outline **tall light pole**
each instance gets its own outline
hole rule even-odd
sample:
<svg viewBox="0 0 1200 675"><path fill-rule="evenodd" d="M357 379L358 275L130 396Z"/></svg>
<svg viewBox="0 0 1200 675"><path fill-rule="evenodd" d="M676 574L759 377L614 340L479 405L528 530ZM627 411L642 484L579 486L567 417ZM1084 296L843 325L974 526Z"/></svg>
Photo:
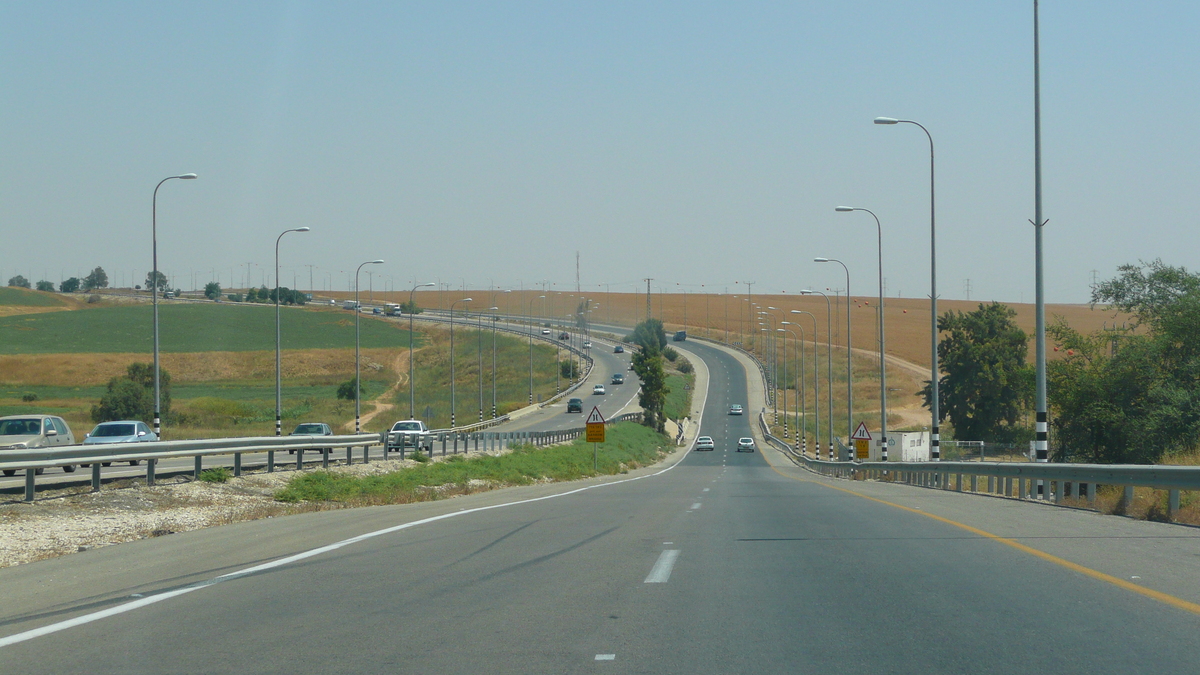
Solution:
<svg viewBox="0 0 1200 675"><path fill-rule="evenodd" d="M360 416L361 382L360 377L360 320L361 308L359 304L359 277L362 267L369 264L384 264L382 259L360 263L356 270L354 282L355 292L355 301L354 305L355 319L355 377L354 381L355 393L355 433L361 433Z"/></svg>
<svg viewBox="0 0 1200 675"><path fill-rule="evenodd" d="M791 310L792 314L808 314L813 320L813 334L812 349L814 357L814 375L813 379L814 389L814 415L815 427L814 431L815 447L814 458L820 459L820 423L819 400L819 354L817 348L818 329L815 315L807 311ZM800 330L802 340L804 335L804 329L800 324L784 321L783 325L791 325ZM805 370L802 364L801 379L802 386ZM828 390L832 392L832 379L828 384ZM832 400L830 394L830 408L832 411ZM832 425L832 415L830 415L830 425ZM803 349L801 349L801 357L803 360ZM804 450L806 451L806 437Z"/></svg>
<svg viewBox="0 0 1200 675"><path fill-rule="evenodd" d="M529 405L533 405L533 334L532 305L535 300L540 299L544 299L546 295L542 295L535 298L531 298L528 304L529 328ZM555 366L557 369L558 365L556 362Z"/></svg>
<svg viewBox="0 0 1200 675"><path fill-rule="evenodd" d="M771 377L773 413L773 423L778 424L777 375L777 358L778 354L775 342L775 331L777 327L775 316L766 311L759 311L758 314L771 319L771 327L769 333L772 344L771 367L770 371Z"/></svg>
<svg viewBox="0 0 1200 675"><path fill-rule="evenodd" d="M1035 261L1035 363L1036 395L1035 401L1036 423L1035 458L1037 462L1048 462L1048 412L1046 378L1045 314L1043 274L1043 230L1046 222L1043 218L1041 157L1040 94L1040 42L1038 16L1038 1L1034 0L1034 113L1035 151ZM1043 483L1039 480L1038 493L1043 493ZM938 450L936 439L932 449ZM937 438L935 425L933 438ZM936 382L934 393L936 403Z"/></svg>
<svg viewBox="0 0 1200 675"><path fill-rule="evenodd" d="M478 357L479 404L479 422L484 422L483 389L482 362L482 320L483 312L479 312L477 319L477 335ZM495 311L499 308L494 306L485 311ZM493 371L493 380L494 378L494 369Z"/></svg>
<svg viewBox="0 0 1200 675"><path fill-rule="evenodd" d="M310 232L310 227L302 227L283 231L277 238L275 249L275 357L276 395L276 419L275 424L276 436L281 436L281 343L280 310L279 256L279 245L283 236L290 232ZM272 472L274 467L273 456L273 451L268 451L268 472Z"/></svg>
<svg viewBox="0 0 1200 675"><path fill-rule="evenodd" d="M836 259L820 258L814 258L815 262L821 263L830 262L835 262L842 266L846 274L847 286L847 366L847 407L848 415L847 424L848 432L847 443L849 443L854 430L852 418L852 361L851 316L850 305L851 299L850 290L850 279L848 269L844 262Z"/></svg>
<svg viewBox="0 0 1200 675"><path fill-rule="evenodd" d="M882 233L880 221L876 215L868 209L844 206L839 206L834 210L841 212L863 211L869 213L874 218L877 225L879 292L877 312L878 318L880 369L881 432L880 437L882 461L888 462L886 377L885 356L884 295L882 261Z"/></svg>
<svg viewBox="0 0 1200 675"><path fill-rule="evenodd" d="M493 310L492 325L493 329L492 334L492 404L492 419L497 418L497 382L496 357L497 353L496 346L496 330L497 316Z"/></svg>
<svg viewBox="0 0 1200 675"><path fill-rule="evenodd" d="M939 409L939 378L937 310L936 269L935 184L935 164L934 145L931 134L924 126L914 121L882 117L876 117L874 124L891 125L902 123L912 124L922 129L926 134L930 148L930 233L931 255L930 263L931 277L931 407L931 460L940 462ZM1037 217L1041 223L1040 208ZM1037 172L1040 179L1040 163ZM1040 242L1040 226L1037 230Z"/></svg>
<svg viewBox="0 0 1200 675"><path fill-rule="evenodd" d="M828 401L827 405L829 442L829 456L831 461L833 456L833 408L832 395L833 387L832 364L832 313L829 296L823 292L806 289L799 292L803 295L818 294L825 298L827 306L827 395ZM815 315L810 314L814 319L814 354L815 352L816 338ZM819 428L817 434L817 454L819 457ZM793 313L801 313L801 310L792 310ZM815 359L819 367L819 356Z"/></svg>
<svg viewBox="0 0 1200 675"><path fill-rule="evenodd" d="M797 433L795 445L796 450L800 450L802 446L801 438L805 435L804 424L802 420L806 405L804 393L804 375L803 328L797 325L795 326L802 332L799 338L793 330L780 328L779 331L791 334L793 339L794 357L798 362L799 372L796 382L798 392L797 411L795 418ZM787 407L786 386L785 384L785 431L786 429ZM783 320L782 325L796 325ZM786 342L785 344L785 372L786 370ZM806 447L806 438L804 443Z"/></svg>
<svg viewBox="0 0 1200 675"><path fill-rule="evenodd" d="M194 172L163 178L155 187L152 198L152 259L153 269L151 278L152 282L153 326L153 359L154 381L154 409L153 422L155 435L161 437L161 397L159 343L159 330L158 295L159 275L157 261L156 210L157 191L162 184L171 179L181 179L188 180L198 178Z"/></svg>
<svg viewBox="0 0 1200 675"><path fill-rule="evenodd" d="M450 429L456 428L456 398L455 375L454 344L454 306L459 303L469 303L473 298L463 298L452 302L449 309L450 319L450 354L451 376L450 380L451 386L451 418Z"/></svg>
<svg viewBox="0 0 1200 675"><path fill-rule="evenodd" d="M410 343L409 350L409 372L410 378L409 382L410 394L410 419L415 419L415 384L413 350L414 335L413 328L413 317L415 313L414 294L418 288L436 286L434 282L415 284L410 291L409 306L408 305L410 319L409 336Z"/></svg>

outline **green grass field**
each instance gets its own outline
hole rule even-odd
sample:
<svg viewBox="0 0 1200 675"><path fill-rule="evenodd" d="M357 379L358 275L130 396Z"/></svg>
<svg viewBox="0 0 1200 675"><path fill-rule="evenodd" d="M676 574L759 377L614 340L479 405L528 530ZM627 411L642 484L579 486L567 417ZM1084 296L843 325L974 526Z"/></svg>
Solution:
<svg viewBox="0 0 1200 675"><path fill-rule="evenodd" d="M0 288L0 306L21 306L44 307L62 306L68 304L55 293L38 291L6 286Z"/></svg>
<svg viewBox="0 0 1200 675"><path fill-rule="evenodd" d="M0 318L0 354L93 353L131 353L152 351L152 308L148 303ZM161 352L265 351L274 349L274 306L238 306L198 303L177 304L168 302L159 307L160 347ZM280 312L283 349L354 348L354 315L350 312L285 308ZM394 323L363 316L360 343L363 348L408 347L409 333Z"/></svg>

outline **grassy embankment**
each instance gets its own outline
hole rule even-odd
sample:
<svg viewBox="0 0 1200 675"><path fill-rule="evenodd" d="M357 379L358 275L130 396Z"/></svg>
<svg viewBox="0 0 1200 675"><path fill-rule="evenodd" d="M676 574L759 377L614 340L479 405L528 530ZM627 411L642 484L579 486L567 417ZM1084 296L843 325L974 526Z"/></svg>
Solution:
<svg viewBox="0 0 1200 675"><path fill-rule="evenodd" d="M663 411L668 419L681 420L690 414L693 389L695 385L695 374L688 359L680 353L674 362L664 360L666 371L666 382L669 390L665 399ZM685 368L688 372L683 372L680 368Z"/></svg>
<svg viewBox="0 0 1200 675"><path fill-rule="evenodd" d="M274 307L224 304L166 303L160 306L160 345L163 366L172 376L173 408L178 417L167 425L171 438L273 434L274 404ZM128 363L151 361L151 307L145 304L99 303L70 311L0 316L0 414L50 412L63 415L79 436L91 426L90 409L99 399L109 378L122 376ZM353 402L336 401L336 387L354 375L354 315L338 309L283 309L283 402L285 425L312 419L340 425L353 420ZM363 316L361 330L364 415L375 409L369 402L393 389L407 417L408 333L404 324ZM418 413L427 405L448 410L448 339L437 329L417 345ZM522 340L501 335L497 340L501 380L528 397L528 347ZM478 375L474 341L456 344L460 416L471 410L478 416ZM552 348L534 349L535 398L554 394ZM373 432L387 426L399 412L387 412L365 427ZM520 397L498 386L500 400L514 407ZM485 365L490 415L490 334ZM55 301L53 294L16 293L18 301L44 295ZM444 361L447 375L440 384L436 374ZM471 368L463 368L468 348Z"/></svg>
<svg viewBox="0 0 1200 675"><path fill-rule="evenodd" d="M433 500L449 496L546 481L567 481L591 476L616 474L657 462L671 446L668 439L636 423L620 423L608 427L606 443L599 445L598 472L592 470L593 446L579 439L571 443L542 448L521 446L502 456L479 456L468 459L458 456L378 476L357 476L318 471L298 475L275 496L285 502L314 501L334 501L356 506L405 503Z"/></svg>

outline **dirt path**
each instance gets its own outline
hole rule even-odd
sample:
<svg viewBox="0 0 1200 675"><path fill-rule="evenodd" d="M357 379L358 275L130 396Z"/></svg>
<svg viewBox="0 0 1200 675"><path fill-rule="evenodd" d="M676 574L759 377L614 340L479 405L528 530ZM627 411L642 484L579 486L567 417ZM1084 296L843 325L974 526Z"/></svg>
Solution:
<svg viewBox="0 0 1200 675"><path fill-rule="evenodd" d="M395 408L395 404L387 402L399 389L403 385L408 382L408 374L404 372L406 354L402 352L396 356L393 362L393 369L398 375L396 382L382 394L369 402L375 408L361 417L360 426L364 426L378 416ZM343 425L343 430L353 433L354 429L354 420L350 420Z"/></svg>

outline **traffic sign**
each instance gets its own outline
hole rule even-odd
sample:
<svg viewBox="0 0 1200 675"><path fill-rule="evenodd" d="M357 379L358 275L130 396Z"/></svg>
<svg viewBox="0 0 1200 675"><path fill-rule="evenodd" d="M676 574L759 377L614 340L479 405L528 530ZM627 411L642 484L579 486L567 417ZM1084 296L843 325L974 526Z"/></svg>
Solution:
<svg viewBox="0 0 1200 675"><path fill-rule="evenodd" d="M871 440L871 436L865 425L865 422L860 422L860 424L852 435L851 438L855 440Z"/></svg>
<svg viewBox="0 0 1200 675"><path fill-rule="evenodd" d="M605 442L605 421L597 407L594 407L586 421L586 442L599 443Z"/></svg>

